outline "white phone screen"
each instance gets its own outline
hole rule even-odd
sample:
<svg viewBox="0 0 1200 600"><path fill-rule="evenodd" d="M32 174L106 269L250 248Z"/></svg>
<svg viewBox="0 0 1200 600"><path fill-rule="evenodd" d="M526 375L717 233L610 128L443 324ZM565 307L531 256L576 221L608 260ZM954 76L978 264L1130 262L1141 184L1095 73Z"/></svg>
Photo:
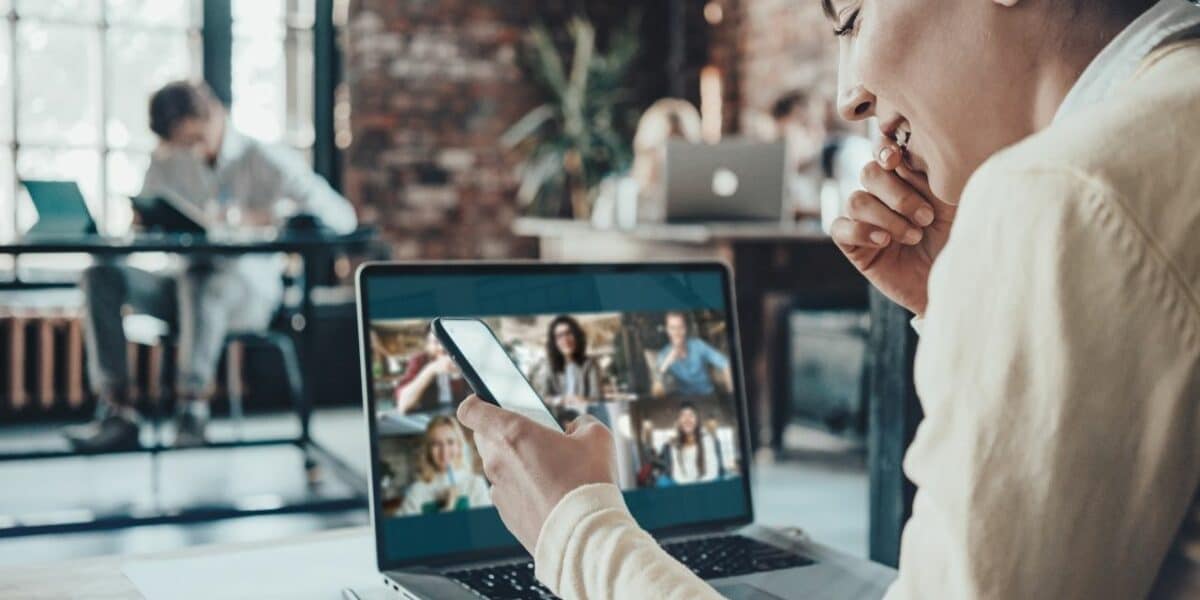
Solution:
<svg viewBox="0 0 1200 600"><path fill-rule="evenodd" d="M488 327L482 321L463 319L442 319L442 325L466 360L499 404L504 408L518 413L555 430L561 431L561 427Z"/></svg>

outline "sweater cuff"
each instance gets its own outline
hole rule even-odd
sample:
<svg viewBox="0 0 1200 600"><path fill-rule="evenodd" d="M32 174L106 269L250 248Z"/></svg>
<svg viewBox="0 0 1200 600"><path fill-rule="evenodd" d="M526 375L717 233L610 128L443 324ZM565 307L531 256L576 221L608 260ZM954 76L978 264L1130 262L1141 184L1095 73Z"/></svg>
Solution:
<svg viewBox="0 0 1200 600"><path fill-rule="evenodd" d="M623 496L616 485L605 483L594 483L578 487L564 496L549 514L541 529L534 552L536 578L557 595L560 586L566 551L577 526L589 515L608 509L615 509L626 512Z"/></svg>

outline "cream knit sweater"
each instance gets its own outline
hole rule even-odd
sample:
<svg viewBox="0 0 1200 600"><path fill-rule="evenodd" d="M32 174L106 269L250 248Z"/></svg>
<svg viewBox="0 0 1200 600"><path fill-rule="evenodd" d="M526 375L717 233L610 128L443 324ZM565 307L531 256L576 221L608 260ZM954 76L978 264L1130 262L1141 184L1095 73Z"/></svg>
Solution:
<svg viewBox="0 0 1200 600"><path fill-rule="evenodd" d="M973 175L964 192L951 239L932 271L915 378L926 415L903 465L919 491L903 536L900 569L888 598L1077 598L1200 597L1196 542L1200 520L1192 507L1200 476L1200 42L1182 42L1157 50L1111 100L1067 118L991 158ZM564 598L717 598L716 592L667 555L634 523L614 485L591 485L568 493L545 522L535 552L537 578Z"/></svg>

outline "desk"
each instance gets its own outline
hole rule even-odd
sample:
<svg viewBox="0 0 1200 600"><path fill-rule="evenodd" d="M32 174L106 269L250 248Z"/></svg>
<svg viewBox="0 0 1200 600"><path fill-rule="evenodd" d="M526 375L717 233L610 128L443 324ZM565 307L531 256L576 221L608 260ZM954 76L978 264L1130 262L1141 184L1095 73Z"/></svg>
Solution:
<svg viewBox="0 0 1200 600"><path fill-rule="evenodd" d="M722 260L734 268L737 309L746 375L746 392L750 403L751 439L754 448L769 445L778 447L785 421L773 416L785 414L790 403L789 341L779 320L799 297L806 308L852 307L867 308L867 283L814 221L795 225L742 223L699 225L645 224L629 230L599 230L586 222L557 219L522 218L515 221L513 231L518 235L538 238L542 259L560 261Z"/></svg>
<svg viewBox="0 0 1200 600"><path fill-rule="evenodd" d="M143 558L162 559L207 557L247 550L278 548L325 542L337 542L360 538L365 546L372 544L371 531L366 527L321 532L282 540L238 544L203 546L142 557L113 556L69 561L51 564L0 568L0 597L32 600L78 598L114 600L123 599L139 599L143 597L131 580L122 571L122 565L129 561ZM349 585L354 582L347 581L338 585Z"/></svg>
<svg viewBox="0 0 1200 600"><path fill-rule="evenodd" d="M367 228L349 234L331 236L307 232L265 237L199 237L187 235L144 234L120 238L85 236L73 239L22 239L7 245L0 245L0 255L13 256L13 278L0 283L0 289L17 290L41 286L20 279L19 258L23 255L81 253L106 257L116 257L149 252L159 252L191 256L228 256L254 253L261 254L290 253L301 256L304 274L299 282L300 304L288 322L299 341L298 352L303 373L320 369L320 357L314 346L312 322L315 306L312 295L317 283L314 276L335 252L363 252L374 239L374 230ZM109 515L86 522L0 526L0 536L22 535L193 521L278 513L344 510L363 507L366 502L367 479L312 438L310 430L311 413L314 402L311 386L304 386L297 412L301 430L300 437L215 443L209 447L221 448L288 444L297 446L305 455L305 465L311 479L317 479L319 465L325 465L350 486L363 492L347 498L321 499L310 502L263 509L232 506L210 506L161 514ZM0 454L1 461L59 458L77 455L68 451ZM172 450L166 447L154 446L133 451L157 453Z"/></svg>

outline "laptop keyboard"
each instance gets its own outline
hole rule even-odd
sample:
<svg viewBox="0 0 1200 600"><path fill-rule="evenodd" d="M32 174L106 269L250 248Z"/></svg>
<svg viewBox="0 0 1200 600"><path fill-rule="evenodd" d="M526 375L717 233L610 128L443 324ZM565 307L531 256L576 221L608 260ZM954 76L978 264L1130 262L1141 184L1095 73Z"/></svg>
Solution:
<svg viewBox="0 0 1200 600"><path fill-rule="evenodd" d="M663 544L666 551L703 579L714 579L810 565L815 562L798 554L744 536L731 534L722 536L695 539Z"/></svg>
<svg viewBox="0 0 1200 600"><path fill-rule="evenodd" d="M810 565L815 562L799 555L744 536L730 535L694 539L663 544L664 550L703 579L714 579ZM536 581L532 561L450 572L446 575L486 598L501 600L538 600L556 598L549 590Z"/></svg>
<svg viewBox="0 0 1200 600"><path fill-rule="evenodd" d="M533 562L522 562L446 573L447 576L461 583L483 597L498 600L539 600L557 598L535 579Z"/></svg>

